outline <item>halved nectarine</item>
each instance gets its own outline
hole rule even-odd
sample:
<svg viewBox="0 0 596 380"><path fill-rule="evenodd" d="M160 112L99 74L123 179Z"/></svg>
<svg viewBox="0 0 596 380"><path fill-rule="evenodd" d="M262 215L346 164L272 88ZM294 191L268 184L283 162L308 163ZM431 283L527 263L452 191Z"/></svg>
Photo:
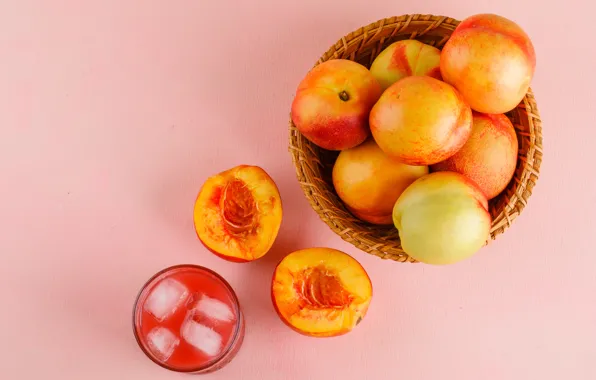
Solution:
<svg viewBox="0 0 596 380"><path fill-rule="evenodd" d="M272 283L272 299L276 312L284 323L294 330L304 335L316 337L329 337L342 335L348 333L365 317L372 297L372 286L369 276L359 262L346 253L331 248L309 248L290 253L279 263L274 272Z"/></svg>
<svg viewBox="0 0 596 380"><path fill-rule="evenodd" d="M246 262L255 260L265 255L273 244L277 236L282 220L282 205L280 193L273 179L259 166L239 165L208 178L202 187L195 202L194 213L194 223L197 234L200 240L210 251L227 260L237 262Z"/></svg>

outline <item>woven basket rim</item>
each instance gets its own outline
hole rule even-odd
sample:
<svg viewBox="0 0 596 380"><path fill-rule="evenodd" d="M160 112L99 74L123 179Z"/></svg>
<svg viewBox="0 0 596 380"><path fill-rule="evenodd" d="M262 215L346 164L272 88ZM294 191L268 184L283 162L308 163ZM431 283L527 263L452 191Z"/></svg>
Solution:
<svg viewBox="0 0 596 380"><path fill-rule="evenodd" d="M338 198L329 193L328 184L320 178L311 178L310 173L319 173L324 164L315 151L324 151L308 142L300 133L293 124L290 111L289 128L289 149L295 169L295 173L304 194L312 207L322 221L344 240L363 251L381 258L402 262L416 262L401 249L397 232L393 236L373 233L361 226L367 225L350 214ZM508 187L507 194L503 193L497 197L498 201L491 201L491 207L501 207L501 211L491 215L493 220L487 244L505 232L526 206L539 176L542 159L542 128L540 116L531 86L522 102L513 110L506 114L514 124L520 145L516 173ZM359 28L343 36L334 44L314 63L313 67L329 59L342 58L357 60L359 52L370 50L370 64L383 45L397 36L408 33L410 38L416 39L432 34L436 39L436 44L440 49L460 22L452 17L428 14L406 14L381 19ZM368 226L373 230L382 231L384 227ZM515 123L515 117L520 117L519 123ZM503 194L507 197L503 202L502 198Z"/></svg>

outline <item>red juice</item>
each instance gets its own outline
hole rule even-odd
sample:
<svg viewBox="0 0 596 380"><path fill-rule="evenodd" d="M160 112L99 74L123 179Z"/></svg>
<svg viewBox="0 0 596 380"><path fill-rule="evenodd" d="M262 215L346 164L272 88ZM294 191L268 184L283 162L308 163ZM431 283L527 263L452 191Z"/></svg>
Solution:
<svg viewBox="0 0 596 380"><path fill-rule="evenodd" d="M221 368L232 360L241 346L244 336L244 320L237 297L230 285L221 276L206 268L190 264L170 267L158 272L144 285L135 302L133 317L133 329L136 340L143 352L157 364L172 371L192 373L202 373L211 372Z"/></svg>

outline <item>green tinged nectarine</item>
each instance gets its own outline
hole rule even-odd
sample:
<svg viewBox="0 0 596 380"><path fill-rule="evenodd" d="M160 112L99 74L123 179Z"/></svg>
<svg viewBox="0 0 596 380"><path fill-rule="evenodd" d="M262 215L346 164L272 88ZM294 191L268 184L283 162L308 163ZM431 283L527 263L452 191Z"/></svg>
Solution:
<svg viewBox="0 0 596 380"><path fill-rule="evenodd" d="M414 259L427 264L442 265L455 263L471 257L484 245L488 238L491 225L491 217L488 211L488 202L481 190L470 180L456 172L435 172L427 175L417 180L404 191L396 203L393 212L394 225L398 230L403 250Z"/></svg>

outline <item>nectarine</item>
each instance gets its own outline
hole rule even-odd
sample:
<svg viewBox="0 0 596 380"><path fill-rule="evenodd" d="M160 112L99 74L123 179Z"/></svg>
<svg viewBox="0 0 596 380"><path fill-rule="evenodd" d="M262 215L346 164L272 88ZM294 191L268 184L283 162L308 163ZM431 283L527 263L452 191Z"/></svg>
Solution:
<svg viewBox="0 0 596 380"><path fill-rule="evenodd" d="M379 97L382 91L380 85L367 68L359 63L345 59L334 59L318 64L308 73L299 85L291 107L291 118L296 127L302 134L306 138L318 146L328 150L340 150L350 148L360 144L370 135L368 116L370 110Z"/></svg>
<svg viewBox="0 0 596 380"><path fill-rule="evenodd" d="M458 89L471 108L480 112L494 114L505 113L516 107L526 94L535 71L536 57L533 45L529 37L518 24L502 16L491 14L479 14L464 19L456 28L442 50L440 61L440 69L444 81L451 84Z"/></svg>
<svg viewBox="0 0 596 380"><path fill-rule="evenodd" d="M491 225L491 217L488 211L488 202L481 190L470 180L461 174L453 172L434 172L418 179L405 190L397 201L393 211L394 226L398 229L403 250L417 261L428 264L441 265L456 263L470 257L483 247L488 238Z"/></svg>
<svg viewBox="0 0 596 380"><path fill-rule="evenodd" d="M372 109L370 115L370 125L373 137L379 146L387 155L409 165L430 165L444 160L459 150L464 144L470 135L472 123L472 115L470 107L466 104L458 92L452 86L437 79L427 76L408 76L396 82L386 90Z"/></svg>
<svg viewBox="0 0 596 380"><path fill-rule="evenodd" d="M439 64L440 60L440 50L433 46L421 42L417 40L409 39L395 42L390 45L386 48L376 57L371 66L370 70L373 75L379 82L384 90L403 77L414 75L425 75L433 77L437 79L441 79Z"/></svg>
<svg viewBox="0 0 596 380"><path fill-rule="evenodd" d="M472 180L479 186L489 200L495 197L504 190L510 181L516 169L518 149L518 142L514 127L509 119L503 114L485 114L473 112L473 124L471 136L463 147L454 155L443 161L432 166L431 171L452 171L460 173Z"/></svg>
<svg viewBox="0 0 596 380"><path fill-rule="evenodd" d="M237 262L245 262L258 259L267 253L276 239L282 220L282 204L280 194L274 180L259 166L239 165L210 177L203 185L196 200L194 210L194 223L197 234L200 240L210 251L227 260Z"/></svg>
<svg viewBox="0 0 596 380"><path fill-rule="evenodd" d="M351 331L366 315L372 296L372 285L367 273L359 262L346 253L331 248L307 248L290 253L276 266L272 281L272 300L276 311L283 322L295 331L307 336L318 337L331 337L345 334Z"/></svg>
<svg viewBox="0 0 596 380"><path fill-rule="evenodd" d="M429 168L425 166L411 166L390 158L379 148L374 139L370 139L356 147L342 151L335 162L332 173L332 179L335 190L348 209L359 219L375 224L392 224L392 212L394 204L403 190L415 180L429 172Z"/></svg>

